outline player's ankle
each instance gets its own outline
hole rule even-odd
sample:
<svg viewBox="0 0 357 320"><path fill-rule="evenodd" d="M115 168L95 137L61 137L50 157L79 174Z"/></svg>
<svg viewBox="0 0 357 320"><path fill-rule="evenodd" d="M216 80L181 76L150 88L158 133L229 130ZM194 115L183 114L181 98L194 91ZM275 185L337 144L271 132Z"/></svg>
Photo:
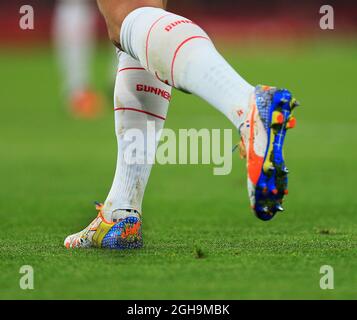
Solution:
<svg viewBox="0 0 357 320"><path fill-rule="evenodd" d="M116 210L105 211L103 212L103 216L106 221L111 222L117 222L124 219L128 217L133 217L140 218L141 215L140 214L138 210L134 209L114 209Z"/></svg>

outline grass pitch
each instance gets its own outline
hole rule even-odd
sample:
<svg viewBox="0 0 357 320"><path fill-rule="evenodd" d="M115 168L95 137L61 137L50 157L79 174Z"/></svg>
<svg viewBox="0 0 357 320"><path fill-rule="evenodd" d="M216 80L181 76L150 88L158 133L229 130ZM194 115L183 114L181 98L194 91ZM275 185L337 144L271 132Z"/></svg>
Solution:
<svg viewBox="0 0 357 320"><path fill-rule="evenodd" d="M296 112L298 126L287 134L286 159L290 172L290 193L285 202L286 211L267 223L257 220L249 210L244 164L234 153L234 171L228 176L212 176L212 166L177 165L155 166L147 190L144 206L144 246L143 250L126 252L99 250L66 251L62 246L65 236L86 226L95 215L93 200L104 200L111 184L115 167L116 147L110 103L105 117L92 121L75 121L65 113L58 94L59 82L53 57L49 49L17 51L3 49L0 54L1 85L0 166L1 177L0 196L1 227L0 238L0 298L38 299L83 299L161 299L165 298L204 299L357 298L357 243L356 150L357 118L356 91L357 47L346 42L286 46L226 48L223 52L227 58L249 82L278 85L291 89L303 106ZM226 119L200 99L175 91L166 127L177 128L232 128ZM107 72L112 58L106 50L101 50L96 59L95 76L98 87L109 92ZM35 290L22 291L19 287L19 270L22 265L32 265L35 271ZM320 266L328 264L335 270L335 290L320 290Z"/></svg>

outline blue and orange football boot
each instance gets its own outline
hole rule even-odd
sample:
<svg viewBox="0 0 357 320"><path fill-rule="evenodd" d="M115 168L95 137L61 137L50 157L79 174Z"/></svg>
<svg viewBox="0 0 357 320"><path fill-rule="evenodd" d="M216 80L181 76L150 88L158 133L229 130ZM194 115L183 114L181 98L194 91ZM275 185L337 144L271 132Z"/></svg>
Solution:
<svg viewBox="0 0 357 320"><path fill-rule="evenodd" d="M119 217L113 222L109 222L104 219L102 210L104 205L96 202L96 208L99 212L97 217L90 223L88 227L78 233L68 236L64 242L64 246L69 249L72 248L88 248L93 247L115 249L134 249L141 248L143 244L141 226L141 215L135 210L120 210L116 216Z"/></svg>
<svg viewBox="0 0 357 320"><path fill-rule="evenodd" d="M283 147L287 130L295 127L296 120L292 114L294 109L298 104L289 91L285 89L279 89L274 87L264 86L257 86L250 102L250 109L246 119L240 128L241 141L240 144L241 156L247 159L248 190L251 206L258 218L265 221L272 219L276 213L284 210L282 204L284 196L288 194L288 169L286 166L283 155Z"/></svg>

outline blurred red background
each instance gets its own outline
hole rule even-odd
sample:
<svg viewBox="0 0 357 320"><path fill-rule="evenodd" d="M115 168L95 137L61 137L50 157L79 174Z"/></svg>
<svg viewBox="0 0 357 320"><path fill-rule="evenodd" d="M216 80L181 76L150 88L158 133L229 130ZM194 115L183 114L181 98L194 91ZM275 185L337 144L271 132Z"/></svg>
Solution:
<svg viewBox="0 0 357 320"><path fill-rule="evenodd" d="M357 1L347 0L332 0L328 1L312 0L289 1L277 0L263 1L253 0L245 1L223 0L170 0L168 9L182 15L187 16L203 26L213 38L219 38L228 41L261 37L284 39L329 36L355 36L357 32ZM14 0L6 2L2 0L0 4L0 21L1 25L0 32L0 45L29 45L49 42L51 37L51 21L55 0L34 0L22 1ZM319 26L320 15L319 10L324 3L333 6L335 13L335 30L322 32ZM19 20L20 16L19 9L24 4L32 5L35 12L35 29L25 32L19 28ZM106 32L103 20L98 13L98 36L106 40Z"/></svg>

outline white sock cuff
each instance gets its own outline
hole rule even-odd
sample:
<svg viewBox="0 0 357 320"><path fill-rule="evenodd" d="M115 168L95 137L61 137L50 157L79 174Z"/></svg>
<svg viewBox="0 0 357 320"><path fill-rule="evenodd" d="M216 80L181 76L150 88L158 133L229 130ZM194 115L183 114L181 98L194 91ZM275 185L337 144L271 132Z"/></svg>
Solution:
<svg viewBox="0 0 357 320"><path fill-rule="evenodd" d="M140 19L141 23L144 23L147 27L147 29L150 29L150 22L155 21L166 14L170 14L164 10L159 8L149 7L142 7L133 11L129 14L127 16L123 21L120 36L120 40L121 46L125 52L126 52L131 56L139 60L140 60L138 55L136 51L133 47L133 44L131 40L132 36L131 35L136 25L140 15L145 15L145 19ZM141 35L145 36L146 32L140 32ZM143 26L141 24L141 29Z"/></svg>
<svg viewBox="0 0 357 320"><path fill-rule="evenodd" d="M148 120L153 120L157 119L161 120L165 120L171 98L172 87L165 84L160 81L144 69L139 62L126 53L121 51L118 54L119 61L115 88L114 105L115 110L118 111L127 109L133 112L141 112L141 116L146 115Z"/></svg>
<svg viewBox="0 0 357 320"><path fill-rule="evenodd" d="M204 46L214 47L207 34L197 25L192 21L186 18L166 11L161 9L150 7L143 7L135 10L128 15L122 24L120 41L124 51L141 62L142 65L159 79L164 82L181 89L187 89L180 85L180 79L185 72L184 70L175 82L177 75L176 70L180 68L177 57L182 55L182 48L190 47L190 55L198 48L201 53Z"/></svg>

